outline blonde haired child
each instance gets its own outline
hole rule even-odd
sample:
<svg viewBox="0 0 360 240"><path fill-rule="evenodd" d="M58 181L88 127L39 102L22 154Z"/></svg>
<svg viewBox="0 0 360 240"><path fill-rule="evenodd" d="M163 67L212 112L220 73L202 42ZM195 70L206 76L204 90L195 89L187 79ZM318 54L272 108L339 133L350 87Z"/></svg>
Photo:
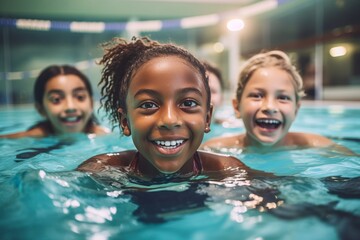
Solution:
<svg viewBox="0 0 360 240"><path fill-rule="evenodd" d="M242 118L246 131L245 133L232 136L214 138L204 143L202 147L206 149L213 148L236 147L249 149L253 148L257 151L267 151L273 149L278 149L284 147L291 148L327 147L336 144L327 138L317 134L298 132L289 132L289 129L295 119L301 104L300 101L302 96L304 96L302 79L287 55L281 51L276 50L258 54L250 58L243 66L240 72L236 93L236 97L233 101L233 107L238 118Z"/></svg>

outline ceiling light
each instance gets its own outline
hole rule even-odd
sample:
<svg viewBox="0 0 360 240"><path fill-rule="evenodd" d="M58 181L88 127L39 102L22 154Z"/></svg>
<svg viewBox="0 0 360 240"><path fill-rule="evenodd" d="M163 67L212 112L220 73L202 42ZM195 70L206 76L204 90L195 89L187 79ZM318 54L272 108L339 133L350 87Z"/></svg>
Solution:
<svg viewBox="0 0 360 240"><path fill-rule="evenodd" d="M337 57L344 56L347 52L345 47L343 46L339 46L331 48L329 52L332 57Z"/></svg>
<svg viewBox="0 0 360 240"><path fill-rule="evenodd" d="M243 20L239 19L231 19L233 20L229 20L227 24L227 27L229 31L239 31L243 29L244 28L244 24Z"/></svg>

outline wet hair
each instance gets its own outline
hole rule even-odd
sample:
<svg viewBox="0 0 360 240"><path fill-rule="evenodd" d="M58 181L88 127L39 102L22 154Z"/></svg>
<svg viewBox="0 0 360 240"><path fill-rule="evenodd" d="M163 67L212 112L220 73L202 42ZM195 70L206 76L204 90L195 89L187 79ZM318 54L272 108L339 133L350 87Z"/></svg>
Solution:
<svg viewBox="0 0 360 240"><path fill-rule="evenodd" d="M221 88L224 89L224 81L222 77L222 74L219 68L212 64L206 61L203 61L203 65L205 66L206 71L207 71L214 74L217 78L219 81Z"/></svg>
<svg viewBox="0 0 360 240"><path fill-rule="evenodd" d="M146 37L139 38L134 38L128 42L124 39L120 38L115 38L111 41L103 44L103 46L105 53L99 63L104 65L102 72L102 77L99 85L103 85L101 89L102 96L100 100L101 106L110 118L110 120L113 126L117 125L120 121L120 115L117 109L122 108L126 114L127 110L126 105L126 98L131 80L134 75L141 66L154 58L170 56L175 56L180 58L191 64L200 75L204 84L207 96L207 108L210 109L210 89L206 75L206 71L202 63L193 55L188 51L174 44L169 43L163 44Z"/></svg>
<svg viewBox="0 0 360 240"><path fill-rule="evenodd" d="M287 72L291 77L295 88L296 100L297 103L305 94L303 88L303 81L301 77L297 71L295 66L292 64L288 55L281 51L277 50L273 50L268 52L256 54L245 62L241 69L237 87L236 94L237 101L240 101L244 89L247 83L255 71L260 68L269 67L276 67Z"/></svg>
<svg viewBox="0 0 360 240"><path fill-rule="evenodd" d="M34 89L34 99L38 110L43 109L43 99L45 92L45 87L48 81L53 78L60 75L74 75L80 78L83 82L91 98L91 101L93 101L93 93L89 79L80 71L76 68L72 66L68 65L50 65L41 71L35 82ZM91 119L94 123L98 124L98 120L93 113Z"/></svg>

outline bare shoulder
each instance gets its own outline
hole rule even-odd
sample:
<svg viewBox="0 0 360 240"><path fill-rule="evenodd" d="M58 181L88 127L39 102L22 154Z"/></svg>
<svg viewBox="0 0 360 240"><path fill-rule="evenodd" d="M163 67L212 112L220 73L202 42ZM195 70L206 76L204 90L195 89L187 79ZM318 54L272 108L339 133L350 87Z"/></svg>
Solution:
<svg viewBox="0 0 360 240"><path fill-rule="evenodd" d="M292 140L296 145L306 147L327 147L335 144L332 140L328 138L318 134L310 133L302 133L299 132L295 133L291 133L291 135L290 135Z"/></svg>
<svg viewBox="0 0 360 240"><path fill-rule="evenodd" d="M95 125L93 129L93 133L97 135L103 135L111 133L111 130L103 126L99 125Z"/></svg>
<svg viewBox="0 0 360 240"><path fill-rule="evenodd" d="M199 154L202 161L203 167L205 171L212 171L223 170L229 168L239 168L237 167L243 168L247 166L244 164L238 159L230 155L221 154L203 151L198 151Z"/></svg>
<svg viewBox="0 0 360 240"><path fill-rule="evenodd" d="M340 145L328 138L321 135L310 133L292 133L291 139L292 138L296 140L293 140L297 146L303 147L326 148L331 147L331 150L337 152L341 154L352 156L358 156L358 154L357 154L348 148L344 146Z"/></svg>
<svg viewBox="0 0 360 240"><path fill-rule="evenodd" d="M77 168L76 170L80 171L93 172L98 172L106 168L106 166L109 166L117 168L126 167L129 165L131 161L134 157L137 151L133 150L129 150L129 151L118 152L112 153L101 154L94 156L80 164Z"/></svg>
<svg viewBox="0 0 360 240"><path fill-rule="evenodd" d="M25 131L23 132L12 133L0 135L0 138L6 138L13 139L18 138L27 137L27 132Z"/></svg>
<svg viewBox="0 0 360 240"><path fill-rule="evenodd" d="M48 135L48 134L42 126L35 126L28 130L15 133L6 134L4 135L0 135L0 138L7 138L14 139L26 137L44 137Z"/></svg>
<svg viewBox="0 0 360 240"><path fill-rule="evenodd" d="M250 177L274 177L275 175L271 173L267 172L263 172L263 171L250 168L239 159L233 156L229 155L219 154L201 151L198 151L203 163L204 172L214 172L224 170L238 170L242 172L243 174L244 172Z"/></svg>
<svg viewBox="0 0 360 240"><path fill-rule="evenodd" d="M244 136L243 134L236 134L238 135L234 135L222 137L216 137L211 139L207 141L201 145L200 149L214 148L229 147L240 147L240 148L244 146L243 140Z"/></svg>

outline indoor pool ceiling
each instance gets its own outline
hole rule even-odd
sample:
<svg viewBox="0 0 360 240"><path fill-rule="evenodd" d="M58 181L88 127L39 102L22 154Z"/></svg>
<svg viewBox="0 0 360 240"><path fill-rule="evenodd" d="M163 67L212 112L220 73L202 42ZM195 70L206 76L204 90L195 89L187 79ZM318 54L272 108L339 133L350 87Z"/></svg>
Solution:
<svg viewBox="0 0 360 240"><path fill-rule="evenodd" d="M91 21L120 22L152 20L166 20L220 13L235 11L263 1L259 0L0 0L0 18L22 18L61 21ZM250 53L264 47L278 47L283 49L313 45L320 38L325 39L334 38L334 30L347 35L360 35L360 0L277 0L282 5L274 10L272 10L261 14L249 19L247 27L251 31L243 31L241 40L245 47L244 52ZM179 38L185 38L189 35L199 43L217 41L219 37L224 34L224 28L217 26L212 26L205 28L196 28L185 33L182 29L172 31L170 35ZM161 40L170 34L166 31L156 33L156 39Z"/></svg>
<svg viewBox="0 0 360 240"><path fill-rule="evenodd" d="M204 15L237 9L261 1L257 0L62 0L58 1L46 0L1 0L0 15L7 17L35 18L46 19L102 21L122 21L131 19L144 20L169 19L188 17L193 16Z"/></svg>

